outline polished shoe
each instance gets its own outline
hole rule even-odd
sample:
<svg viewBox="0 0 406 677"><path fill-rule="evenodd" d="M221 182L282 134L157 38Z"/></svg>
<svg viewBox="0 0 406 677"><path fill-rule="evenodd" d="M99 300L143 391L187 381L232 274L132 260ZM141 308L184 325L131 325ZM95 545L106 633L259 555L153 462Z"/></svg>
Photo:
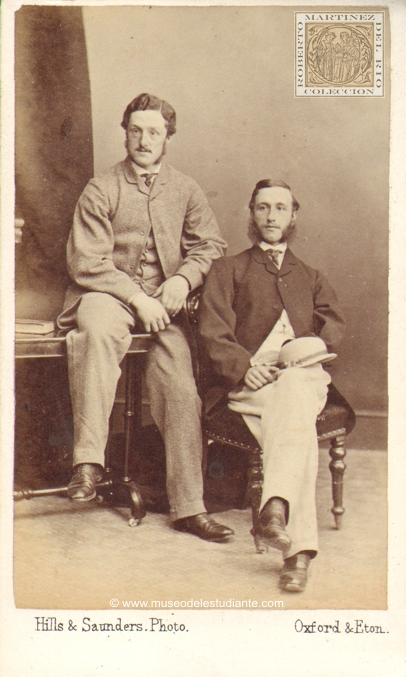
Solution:
<svg viewBox="0 0 406 677"><path fill-rule="evenodd" d="M288 552L291 546L291 541L286 531L286 507L284 502L280 499L271 499L266 504L259 516L258 526L256 531L256 535L266 546L274 548L286 553Z"/></svg>
<svg viewBox="0 0 406 677"><path fill-rule="evenodd" d="M279 582L280 589L290 592L303 592L306 586L309 566L311 559L308 553L304 552L300 552L295 555L286 559L285 560Z"/></svg>
<svg viewBox="0 0 406 677"><path fill-rule="evenodd" d="M197 536L200 538L208 541L219 542L223 541L234 534L233 530L225 526L218 523L206 513L195 515L180 519L174 522L174 529L181 532L186 532Z"/></svg>
<svg viewBox="0 0 406 677"><path fill-rule="evenodd" d="M87 463L83 463L75 466L73 476L68 486L68 498L73 501L89 501L96 497L96 483L102 480L103 473L103 469L99 464Z"/></svg>

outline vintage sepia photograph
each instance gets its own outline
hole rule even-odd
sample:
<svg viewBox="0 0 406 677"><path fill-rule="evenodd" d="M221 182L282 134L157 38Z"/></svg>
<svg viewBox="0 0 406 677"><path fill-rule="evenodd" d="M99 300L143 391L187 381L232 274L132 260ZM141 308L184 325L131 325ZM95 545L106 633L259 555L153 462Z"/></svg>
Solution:
<svg viewBox="0 0 406 677"><path fill-rule="evenodd" d="M389 632L379 613L388 610L388 359L392 17L390 7L375 5L164 5L30 2L16 6L13 13L14 141L15 164L14 225L14 298L6 326L13 327L14 427L6 438L13 485L10 492L12 593L15 609L29 611L34 637L47 633L125 636L190 632L177 611L204 624L214 611L245 624L257 611L263 620L291 610L294 638L323 626L329 636ZM224 675L200 667L196 674ZM329 615L316 622L321 609Z"/></svg>
<svg viewBox="0 0 406 677"><path fill-rule="evenodd" d="M24 5L16 13L16 218L21 230L16 247L16 412L15 505L14 593L17 606L40 608L108 608L111 597L150 602L198 598L241 601L267 596L289 608L386 608L386 385L389 99L362 82L376 78L369 55L380 38L382 85L385 80L384 39L389 47L389 21L384 12L355 13L331 20L327 14L295 16L294 7L64 7ZM303 89L308 98L296 98L293 39L303 23L305 71L320 74ZM311 360L273 379L268 363ZM262 468L260 439L270 436L270 468ZM274 263L265 247L281 243L281 263ZM120 370L128 371L131 360L131 382L116 391ZM279 359L279 348L291 338L303 340L284 348L288 355ZM198 391L205 407L202 439ZM196 562L210 573L196 578ZM237 404L227 403L227 395L236 390ZM254 373L252 356L263 354ZM166 558L165 577L156 564ZM268 506L260 519L250 513ZM269 485L262 500L262 476ZM137 528L128 529L128 511ZM269 346L259 349L269 334Z"/></svg>

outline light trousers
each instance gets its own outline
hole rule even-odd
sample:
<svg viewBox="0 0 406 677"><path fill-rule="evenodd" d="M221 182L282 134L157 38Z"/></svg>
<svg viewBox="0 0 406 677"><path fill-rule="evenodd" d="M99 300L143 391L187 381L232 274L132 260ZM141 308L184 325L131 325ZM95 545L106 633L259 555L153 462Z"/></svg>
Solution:
<svg viewBox="0 0 406 677"><path fill-rule="evenodd" d="M284 556L289 557L301 551L306 550L318 552L318 537L315 492L318 467L318 447L316 425L317 416L324 408L327 396L327 388L332 378L319 364L304 368L294 367L281 371L277 380L254 392L246 387L238 393L230 393L229 408L242 414L246 423L258 441L263 451L263 465L264 477L261 508L273 497L280 497L288 503L288 517L287 530L292 542L291 548Z"/></svg>
<svg viewBox="0 0 406 677"><path fill-rule="evenodd" d="M108 437L109 418L114 404L117 383L121 373L120 365L131 344L131 329L135 327L136 320L130 308L109 294L94 292L89 292L82 297L74 318L75 328L68 333L66 338L68 358L69 376L74 425L74 465L81 463L97 463L104 466L104 455ZM201 412L201 402L197 392L185 325L177 319L164 330L158 333L156 341L146 356L145 371L151 414L164 440L166 454L167 490L172 520L205 512L203 500ZM70 322L72 327L72 318L60 316L60 326Z"/></svg>

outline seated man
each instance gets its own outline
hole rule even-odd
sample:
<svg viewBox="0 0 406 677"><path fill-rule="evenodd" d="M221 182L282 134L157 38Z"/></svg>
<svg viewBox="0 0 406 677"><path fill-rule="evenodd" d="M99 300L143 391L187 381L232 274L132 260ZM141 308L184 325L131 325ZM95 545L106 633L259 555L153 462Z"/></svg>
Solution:
<svg viewBox="0 0 406 677"><path fill-rule="evenodd" d="M131 344L131 330L135 327L156 332L156 341L147 355L145 373L152 416L164 439L167 463L167 491L174 528L211 541L221 541L233 534L232 530L215 522L206 512L203 502L202 462L201 405L194 380L183 307L189 291L201 285L213 261L224 253L226 244L220 235L216 221L203 192L194 181L163 162L166 147L176 130L176 114L168 103L148 94L141 94L127 106L121 123L126 133L127 158L89 182L78 202L67 248L67 264L73 283L67 292L63 311L58 320L59 328L69 330L66 338L74 425L74 474L68 489L69 499L76 501L88 501L96 496L95 485L102 477L109 418L114 402L117 382L121 373L119 366Z"/></svg>
<svg viewBox="0 0 406 677"><path fill-rule="evenodd" d="M318 550L315 493L318 458L316 420L325 405L330 377L319 362L305 367L295 367L279 370L277 365L281 348L288 341L302 337L320 337L316 352L321 352L327 360L327 350L337 345L343 334L344 322L334 291L324 276L298 259L286 245L293 233L299 205L285 182L267 179L258 182L251 197L249 235L255 246L237 255L220 259L213 264L201 297L199 323L202 345L217 385L208 395L207 407L213 406L225 391L229 393L229 407L241 414L263 450L264 478L258 536L268 545L282 551L285 562L279 584L284 589L295 593L304 590L310 561Z"/></svg>

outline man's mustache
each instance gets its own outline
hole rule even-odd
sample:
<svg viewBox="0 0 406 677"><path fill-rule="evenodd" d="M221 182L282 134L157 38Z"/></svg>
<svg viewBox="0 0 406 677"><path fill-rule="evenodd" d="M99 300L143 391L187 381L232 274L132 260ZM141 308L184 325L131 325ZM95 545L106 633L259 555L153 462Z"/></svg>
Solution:
<svg viewBox="0 0 406 677"><path fill-rule="evenodd" d="M146 152L150 153L151 151L141 146L139 146L136 150L136 152Z"/></svg>

